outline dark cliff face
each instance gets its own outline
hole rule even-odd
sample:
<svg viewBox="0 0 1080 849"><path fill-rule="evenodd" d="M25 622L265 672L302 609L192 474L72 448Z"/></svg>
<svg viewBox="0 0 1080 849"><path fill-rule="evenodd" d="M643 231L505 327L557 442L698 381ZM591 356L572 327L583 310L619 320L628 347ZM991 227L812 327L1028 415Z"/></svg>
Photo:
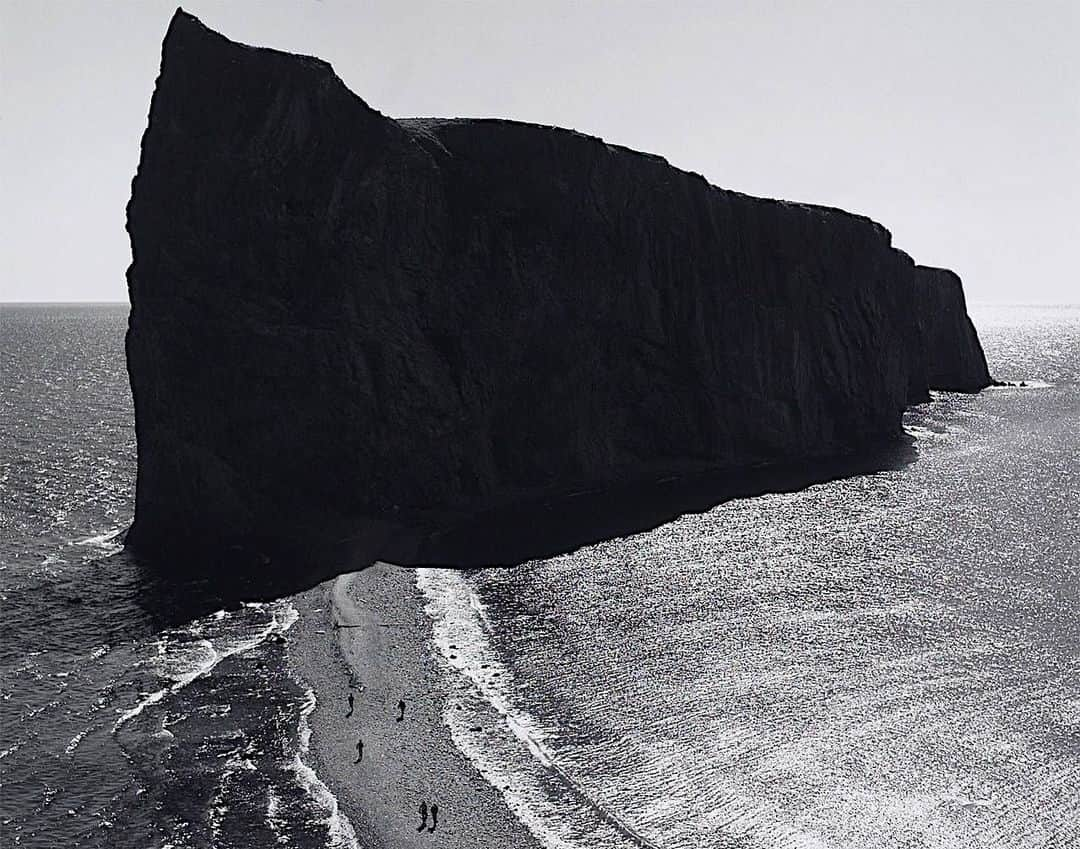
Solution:
<svg viewBox="0 0 1080 849"><path fill-rule="evenodd" d="M991 380L983 351L973 324L967 314L965 298L960 278L950 270L918 266L915 270L916 301L918 305L917 321L926 365L926 382L929 387L941 390L964 392L978 391L990 384Z"/></svg>
<svg viewBox="0 0 1080 849"><path fill-rule="evenodd" d="M368 107L319 60L234 44L180 11L169 28L128 215L134 262L128 273L132 310L127 344L139 449L137 509L128 544L154 554L181 540L216 547L254 540L265 546L365 533L379 553L409 560L418 538L469 513L527 498L717 468L736 468L861 450L897 436L902 409L934 388L973 390L987 384L986 367L955 276L916 267L878 223L839 210L754 198L717 188L656 158L565 130L494 120L389 119Z"/></svg>

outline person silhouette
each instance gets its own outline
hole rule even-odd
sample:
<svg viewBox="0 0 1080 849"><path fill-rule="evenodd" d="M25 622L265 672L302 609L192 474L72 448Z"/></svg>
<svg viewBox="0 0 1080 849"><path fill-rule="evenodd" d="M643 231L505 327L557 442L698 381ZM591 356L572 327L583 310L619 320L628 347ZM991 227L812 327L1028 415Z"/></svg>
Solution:
<svg viewBox="0 0 1080 849"><path fill-rule="evenodd" d="M419 812L421 816L421 822L417 829L418 832L422 832L427 825L428 807L426 801L421 801L419 808Z"/></svg>
<svg viewBox="0 0 1080 849"><path fill-rule="evenodd" d="M429 833L435 831L437 824L438 805L434 803L430 806L430 811L432 819L431 825L428 829Z"/></svg>
<svg viewBox="0 0 1080 849"><path fill-rule="evenodd" d="M348 701L348 710L345 716L348 717L352 715L354 707L354 696L352 692L350 692L347 697Z"/></svg>
<svg viewBox="0 0 1080 849"><path fill-rule="evenodd" d="M398 705L399 715L396 719L397 722L401 722L404 718L405 706L405 700L399 700Z"/></svg>
<svg viewBox="0 0 1080 849"><path fill-rule="evenodd" d="M358 740L356 748L357 748L357 759L353 762L357 764L361 762L363 757L363 748L364 746L362 738Z"/></svg>

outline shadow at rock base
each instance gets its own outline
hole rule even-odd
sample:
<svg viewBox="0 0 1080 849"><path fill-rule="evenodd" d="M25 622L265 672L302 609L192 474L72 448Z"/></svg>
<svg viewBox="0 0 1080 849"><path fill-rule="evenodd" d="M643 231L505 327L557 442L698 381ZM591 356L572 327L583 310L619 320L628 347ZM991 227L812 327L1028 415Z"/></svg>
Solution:
<svg viewBox="0 0 1080 849"><path fill-rule="evenodd" d="M246 601L265 601L299 593L338 575L362 569L381 559L399 565L470 569L514 565L561 555L599 542L649 531L689 513L702 513L733 499L796 491L833 480L904 468L918 458L913 442L907 437L879 449L860 454L781 465L767 465L737 470L717 470L575 493L538 498L448 521L437 530L398 527L389 535L383 522L376 533L361 527L349 537L328 541L257 541L229 546L219 551L193 549L163 557L150 557L128 550L114 557L135 557L145 573L147 590L140 603L155 620L170 626L219 609L234 607Z"/></svg>

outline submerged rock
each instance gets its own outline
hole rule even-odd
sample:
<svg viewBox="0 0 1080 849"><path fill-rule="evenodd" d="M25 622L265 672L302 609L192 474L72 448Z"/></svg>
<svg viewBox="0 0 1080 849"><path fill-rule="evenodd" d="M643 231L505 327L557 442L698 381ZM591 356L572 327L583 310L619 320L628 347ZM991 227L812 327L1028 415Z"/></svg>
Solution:
<svg viewBox="0 0 1080 849"><path fill-rule="evenodd" d="M692 473L856 452L898 437L903 407L926 398L928 388L978 390L990 380L954 274L915 266L880 224L842 210L756 198L721 189L662 160L568 130L500 120L390 119L366 105L321 60L235 44L179 10L169 28L128 212L133 259L128 278L132 306L127 346L138 441L137 507L128 545L162 557L193 546L296 552L314 541L362 539L366 552L400 560L441 559L425 538L476 512L516 502Z"/></svg>

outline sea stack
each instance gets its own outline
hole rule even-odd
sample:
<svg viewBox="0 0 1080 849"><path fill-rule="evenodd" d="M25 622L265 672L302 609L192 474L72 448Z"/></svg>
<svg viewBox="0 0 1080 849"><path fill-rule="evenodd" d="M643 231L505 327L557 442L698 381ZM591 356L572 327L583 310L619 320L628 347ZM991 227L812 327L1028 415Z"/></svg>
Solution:
<svg viewBox="0 0 1080 849"><path fill-rule="evenodd" d="M751 197L721 189L662 160L568 130L502 120L390 119L364 103L319 59L240 45L178 10L168 30L127 216L134 260L128 273L131 307L127 352L138 438L137 506L127 543L147 556L166 556L178 544L294 551L312 541L366 537L374 554L409 561L424 535L464 515L530 499L686 474L858 452L899 437L904 407L925 400L929 389L977 391L991 380L955 274L916 266L877 222L837 209Z"/></svg>

